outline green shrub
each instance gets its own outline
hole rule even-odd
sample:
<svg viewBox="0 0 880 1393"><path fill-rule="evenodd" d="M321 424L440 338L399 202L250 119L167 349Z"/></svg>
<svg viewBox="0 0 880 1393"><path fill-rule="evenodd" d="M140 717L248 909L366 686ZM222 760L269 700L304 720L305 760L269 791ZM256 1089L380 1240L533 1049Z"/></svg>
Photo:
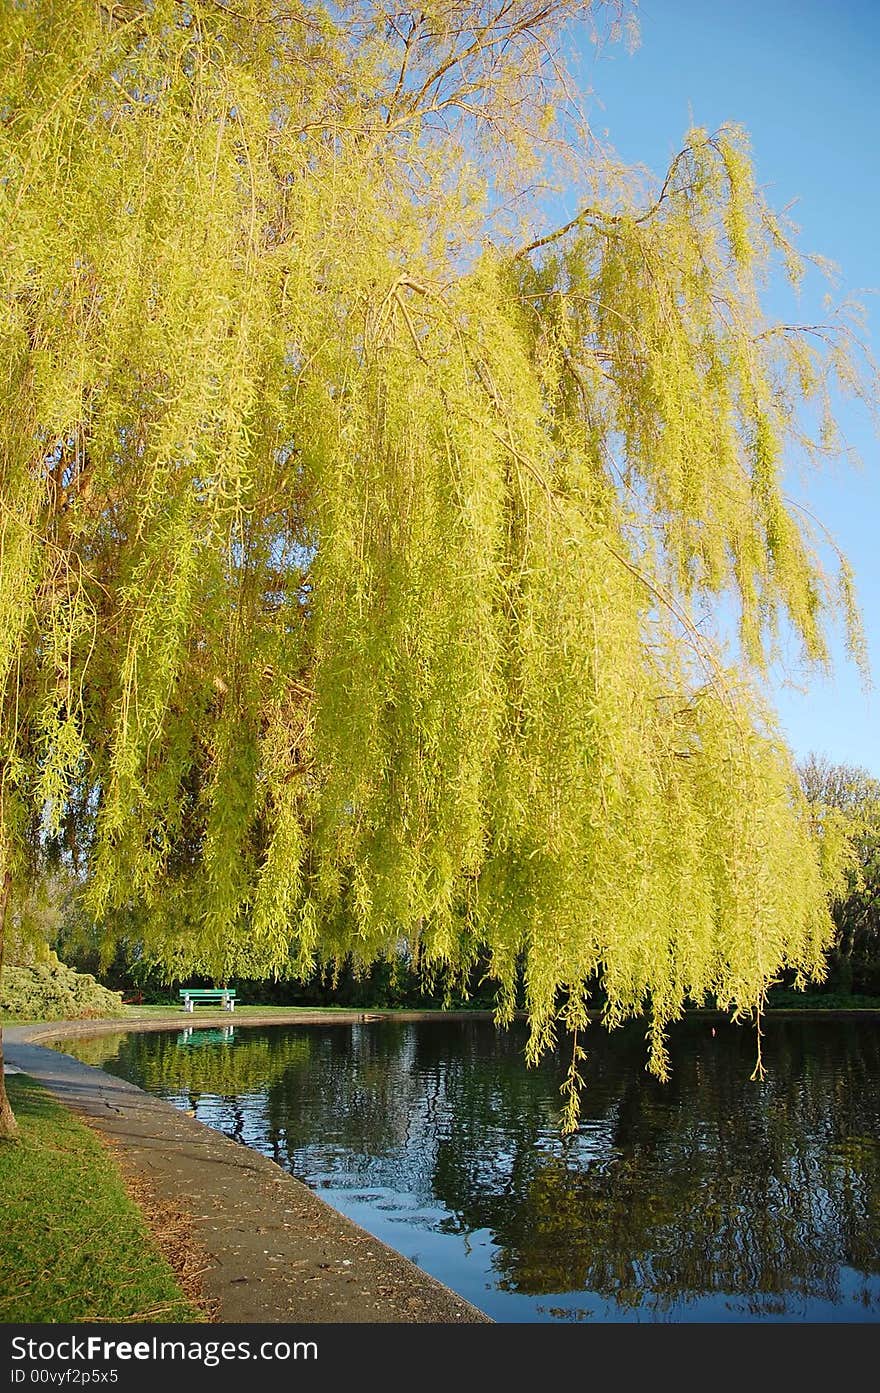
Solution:
<svg viewBox="0 0 880 1393"><path fill-rule="evenodd" d="M28 966L6 966L0 979L0 1012L25 1019L93 1019L121 1014L122 995L102 987L91 974L78 973L58 961L51 963L38 963Z"/></svg>

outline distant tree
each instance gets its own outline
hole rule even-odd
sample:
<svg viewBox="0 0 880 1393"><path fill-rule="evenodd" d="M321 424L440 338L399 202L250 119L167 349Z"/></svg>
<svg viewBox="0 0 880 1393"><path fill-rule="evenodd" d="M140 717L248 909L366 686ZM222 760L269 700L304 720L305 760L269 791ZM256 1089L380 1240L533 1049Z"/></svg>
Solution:
<svg viewBox="0 0 880 1393"><path fill-rule="evenodd" d="M292 7L217 0L23 0L0 8L0 384L0 875L3 903L25 891L51 849L81 876L110 952L119 910L137 911L146 952L176 974L309 974L316 958L370 963L406 935L419 962L466 973L484 948L508 1018L522 962L535 1059L564 1026L584 1024L587 984L601 973L609 1024L648 1011L652 1069L665 1073L664 1028L690 997L754 1012L780 966L816 973L833 930L826 905L838 868L818 855L792 761L754 685L779 624L790 624L810 660L825 657L824 618L842 603L854 652L861 642L847 567L829 580L780 478L787 449L815 458L839 449L828 394L834 377L870 396L853 363L853 327L844 315L803 329L765 317L758 287L777 260L796 284L805 262L756 186L743 132L694 130L656 188L601 150L577 115L561 56L570 19L626 18L626 6L562 0L458 0L391 11L370 0ZM739 612L742 659L730 664L702 621L731 597ZM581 211L554 229L538 219L538 197L561 172Z"/></svg>
<svg viewBox="0 0 880 1393"><path fill-rule="evenodd" d="M800 765L799 772L806 796L820 822L835 814L844 820L852 850L852 858L845 881L832 905L832 914L837 932L828 957L834 986L852 991L856 972L866 977L869 963L880 957L880 781L858 766L831 763L825 757L812 754ZM880 983L879 963L870 978Z"/></svg>

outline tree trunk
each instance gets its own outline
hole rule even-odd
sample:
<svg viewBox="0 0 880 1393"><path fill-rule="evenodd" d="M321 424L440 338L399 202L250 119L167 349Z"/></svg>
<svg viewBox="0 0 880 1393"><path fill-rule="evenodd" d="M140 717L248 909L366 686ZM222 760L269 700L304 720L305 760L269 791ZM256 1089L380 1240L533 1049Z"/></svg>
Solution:
<svg viewBox="0 0 880 1393"><path fill-rule="evenodd" d="M2 1026L0 1026L0 1142L18 1140L19 1130L6 1091L3 1069ZM11 873L7 870L4 875L0 892L0 979L2 979L3 962L5 942L5 925L11 887Z"/></svg>

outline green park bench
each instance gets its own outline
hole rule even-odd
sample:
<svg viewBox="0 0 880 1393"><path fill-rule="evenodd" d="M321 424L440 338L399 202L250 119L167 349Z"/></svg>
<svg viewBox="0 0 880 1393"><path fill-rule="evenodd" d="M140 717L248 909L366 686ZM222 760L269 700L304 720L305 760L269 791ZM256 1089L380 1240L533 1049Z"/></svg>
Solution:
<svg viewBox="0 0 880 1393"><path fill-rule="evenodd" d="M236 994L234 990L226 988L202 989L195 989L187 988L179 990L179 995L182 1001L184 1011L192 1013L196 1004L209 1004L222 1001L223 1008L228 1011L234 1011Z"/></svg>

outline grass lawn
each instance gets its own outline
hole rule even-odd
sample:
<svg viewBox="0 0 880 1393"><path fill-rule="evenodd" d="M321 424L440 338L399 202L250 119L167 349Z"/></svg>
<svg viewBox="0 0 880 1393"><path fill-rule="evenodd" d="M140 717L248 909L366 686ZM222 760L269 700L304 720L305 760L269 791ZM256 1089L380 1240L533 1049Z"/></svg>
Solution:
<svg viewBox="0 0 880 1393"><path fill-rule="evenodd" d="M96 1018L96 1024L104 1019L123 1020L127 1018L134 1020L178 1016L192 1023L200 1017L208 1019L218 1015L231 1024L240 1017L272 1015L282 1019L318 1012L333 1012L357 1014L374 1009L388 1009L384 1008L346 1007L333 1005L316 1007L237 1005L233 1013L226 1013L221 1006L199 1007L190 1015L184 1012L180 1002L165 1004L124 1004L118 1015ZM49 1018L45 1017L22 1016L0 1010L0 1026L42 1024Z"/></svg>
<svg viewBox="0 0 880 1393"><path fill-rule="evenodd" d="M294 1021L299 1017L309 1017L318 1014L355 1016L378 1013L384 1015L411 1014L415 1011L426 1014L443 1014L443 1008L417 1006L398 1007L332 1004L311 1006L257 1005L236 1005L234 1012L228 1013L219 1005L197 1006L192 1013L185 1013L179 1003L160 1005L148 1004L123 1006L121 1019L127 1017L133 1020L146 1020L172 1017L186 1024L219 1020L229 1024L252 1017L270 1017L279 1021ZM458 1008L464 1015L468 1008ZM8 1024L19 1024L9 1019Z"/></svg>
<svg viewBox="0 0 880 1393"><path fill-rule="evenodd" d="M140 1208L130 1196L109 1151L90 1130L28 1076L10 1074L5 1082L22 1132L19 1144L0 1144L0 1194L4 1210L0 1230L0 1268L5 1276L0 1289L0 1323L75 1323L93 1320L163 1322L205 1321L206 1317L184 1294L177 1277L150 1233Z"/></svg>
<svg viewBox="0 0 880 1393"><path fill-rule="evenodd" d="M276 1015L286 1017L313 1013L317 1011L337 1011L355 1014L372 1009L364 1007L320 1006L236 1005L233 1012L226 1012L220 1004L204 1005L197 1005L192 1013L185 1013L180 1001L166 1004L134 1004L122 1006L122 1015L136 1018L173 1014L198 1016L221 1015L231 1021L240 1016L246 1017L250 1015Z"/></svg>

